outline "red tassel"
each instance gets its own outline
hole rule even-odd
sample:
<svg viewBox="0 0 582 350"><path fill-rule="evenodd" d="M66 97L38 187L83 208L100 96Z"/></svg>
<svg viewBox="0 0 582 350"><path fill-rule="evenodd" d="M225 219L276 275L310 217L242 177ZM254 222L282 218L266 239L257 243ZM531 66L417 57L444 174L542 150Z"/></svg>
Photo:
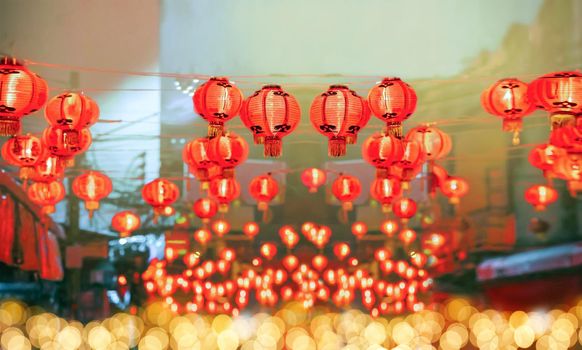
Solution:
<svg viewBox="0 0 582 350"><path fill-rule="evenodd" d="M264 156L267 157L271 157L273 158L280 157L282 153L282 140L278 137L274 136L276 137L266 137L264 141Z"/></svg>
<svg viewBox="0 0 582 350"><path fill-rule="evenodd" d="M330 157L340 157L345 156L347 148L345 137L333 137L329 140L328 147L328 153Z"/></svg>

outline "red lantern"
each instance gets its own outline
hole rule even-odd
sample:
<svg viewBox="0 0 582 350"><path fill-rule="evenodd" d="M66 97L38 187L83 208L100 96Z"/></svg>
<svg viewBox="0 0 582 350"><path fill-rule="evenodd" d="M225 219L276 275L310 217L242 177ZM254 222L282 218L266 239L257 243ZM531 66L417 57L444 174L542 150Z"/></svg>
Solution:
<svg viewBox="0 0 582 350"><path fill-rule="evenodd" d="M191 268L195 266L199 263L200 259L200 253L198 252L191 252L184 255L183 260L185 264L188 268Z"/></svg>
<svg viewBox="0 0 582 350"><path fill-rule="evenodd" d="M368 96L368 104L373 114L379 119L387 123L387 130L390 135L402 137L402 128L401 123L412 115L416 109L417 97L413 88L399 78L384 78L381 82L370 90Z"/></svg>
<svg viewBox="0 0 582 350"><path fill-rule="evenodd" d="M72 186L73 191L76 196L85 201L85 208L88 210L90 219L93 215L93 212L99 208L99 201L107 197L112 191L112 182L107 176L97 171L88 171L74 179Z"/></svg>
<svg viewBox="0 0 582 350"><path fill-rule="evenodd" d="M97 122L99 117L99 108L96 102L87 96L78 93L70 92L66 92L53 97L47 104L45 110L45 118L51 126L73 132L67 136L74 137L78 130L89 127Z"/></svg>
<svg viewBox="0 0 582 350"><path fill-rule="evenodd" d="M352 202L360 195L361 191L361 185L359 179L355 177L348 175L344 175L340 174L332 184L332 192L338 201L339 200L342 204L342 208L347 211L352 210L353 206Z"/></svg>
<svg viewBox="0 0 582 350"><path fill-rule="evenodd" d="M413 252L413 254L411 256L411 262L418 268L423 268L426 264L428 260L428 258L425 254L418 252Z"/></svg>
<svg viewBox="0 0 582 350"><path fill-rule="evenodd" d="M212 223L212 229L217 235L217 236L221 238L230 231L231 226L228 222L228 221L221 219L217 220Z"/></svg>
<svg viewBox="0 0 582 350"><path fill-rule="evenodd" d="M201 183L203 188L207 188L209 182L214 168L218 167L210 157L209 152L209 138L198 138L189 142L184 146L182 154L183 161L187 164L195 176Z"/></svg>
<svg viewBox="0 0 582 350"><path fill-rule="evenodd" d="M386 213L390 211L391 205L394 199L401 195L400 182L396 178L390 177L384 178L376 178L372 183L370 190L371 196L382 205L382 210Z"/></svg>
<svg viewBox="0 0 582 350"><path fill-rule="evenodd" d="M556 164L559 159L566 155L566 152L562 148L549 144L542 144L535 147L530 151L528 159L531 165L543 171L545 176L549 178L553 177L553 170Z"/></svg>
<svg viewBox="0 0 582 350"><path fill-rule="evenodd" d="M216 214L218 207L215 201L209 198L200 198L194 203L193 208L195 215L201 219L203 223L206 223Z"/></svg>
<svg viewBox="0 0 582 350"><path fill-rule="evenodd" d="M248 222L244 224L243 229L243 233L248 237L251 239L255 239L253 238L258 234L260 229L258 224L255 222Z"/></svg>
<svg viewBox="0 0 582 350"><path fill-rule="evenodd" d="M398 223L394 220L386 220L381 223L380 230L381 232L390 238L393 237L394 233L397 232L398 228Z"/></svg>
<svg viewBox="0 0 582 350"><path fill-rule="evenodd" d="M556 163L554 167L554 171L559 177L569 181L578 181L582 180L582 153L569 153L562 156Z"/></svg>
<svg viewBox="0 0 582 350"><path fill-rule="evenodd" d="M282 260L282 264L288 272L291 272L295 270L299 264L299 261L297 257L293 255L288 255Z"/></svg>
<svg viewBox="0 0 582 350"><path fill-rule="evenodd" d="M297 244L299 241L299 236L291 226L286 225L286 226L281 227L279 230L279 235L281 240L285 246L289 249L293 249Z"/></svg>
<svg viewBox="0 0 582 350"><path fill-rule="evenodd" d="M319 187L325 184L326 180L326 173L322 170L315 168L307 168L302 172L301 179L304 185L308 188L310 193L316 193Z"/></svg>
<svg viewBox="0 0 582 350"><path fill-rule="evenodd" d="M312 265L316 271L317 270L318 272L322 272L328 264L328 260L326 256L321 254L314 256L312 259Z"/></svg>
<svg viewBox="0 0 582 350"><path fill-rule="evenodd" d="M577 71L571 71L569 72L558 72L545 75L538 78L531 82L529 86L529 94L532 101L538 108L546 110L551 114L550 119L552 130L568 125L575 125L575 115L582 113L582 74Z"/></svg>
<svg viewBox="0 0 582 350"><path fill-rule="evenodd" d="M202 228L203 229L199 229L194 232L194 239L198 242L203 245L205 245L210 241L212 236L209 230Z"/></svg>
<svg viewBox="0 0 582 350"><path fill-rule="evenodd" d="M408 189L408 183L413 180L422 169L422 164L426 161L426 156L424 152L420 143L414 140L402 140L403 150L403 154L400 160L397 165L402 169L401 182L403 189Z"/></svg>
<svg viewBox="0 0 582 350"><path fill-rule="evenodd" d="M0 92L0 136L9 136L19 134L21 125L21 118L38 110L45 104L48 94L48 88L46 82L36 74L30 71L14 58L6 57L0 58Z"/></svg>
<svg viewBox="0 0 582 350"><path fill-rule="evenodd" d="M556 129L551 132L549 140L552 145L562 148L566 151L570 153L582 153L582 127L576 126L567 125L560 128Z"/></svg>
<svg viewBox="0 0 582 350"><path fill-rule="evenodd" d="M171 206L178 198L180 194L178 186L170 181L162 178L158 178L144 185L142 192L142 197L146 203L153 207L154 211L154 221L157 221L157 216L163 214L165 208Z"/></svg>
<svg viewBox="0 0 582 350"><path fill-rule="evenodd" d="M277 255L277 250L276 246L272 243L268 242L270 243L265 243L261 245L260 250L261 255L270 261L271 260Z"/></svg>
<svg viewBox="0 0 582 350"><path fill-rule="evenodd" d="M210 182L209 192L211 197L212 197L219 203L219 212L228 212L228 205L234 200L239 197L240 193L240 186L236 180L232 178L219 177L214 179Z"/></svg>
<svg viewBox="0 0 582 350"><path fill-rule="evenodd" d="M251 195L258 203L258 211L265 211L268 209L268 205L277 195L279 191L279 187L277 182L270 174L258 176L252 179L249 185L249 191Z"/></svg>
<svg viewBox="0 0 582 350"><path fill-rule="evenodd" d="M63 162L59 157L53 156L49 154L45 154L45 156L38 162L34 168L34 171L30 179L35 182L44 182L61 181L64 176L65 166Z"/></svg>
<svg viewBox="0 0 582 350"><path fill-rule="evenodd" d="M312 103L310 110L310 119L315 129L329 139L328 148L329 156L334 157L344 156L346 152L346 146L347 142L346 138L350 137L355 138L358 132L369 118L369 110L367 106L366 101L346 86L342 85L332 85L328 90L315 98Z"/></svg>
<svg viewBox="0 0 582 350"><path fill-rule="evenodd" d="M351 227L351 231L354 236L356 236L357 239L360 239L367 233L368 229L366 224L362 222L354 222Z"/></svg>
<svg viewBox="0 0 582 350"><path fill-rule="evenodd" d="M389 259L391 256L392 255L389 249L385 248L377 248L374 253L374 257L376 261L381 262Z"/></svg>
<svg viewBox="0 0 582 350"><path fill-rule="evenodd" d="M141 223L140 217L134 213L130 211L122 211L115 214L112 219L111 224L112 228L119 233L120 238L122 238L130 236L132 232L136 230L140 227Z"/></svg>
<svg viewBox="0 0 582 350"><path fill-rule="evenodd" d="M234 261L236 257L236 254L234 250L230 248L225 248L220 251L219 257L225 261L230 262Z"/></svg>
<svg viewBox="0 0 582 350"><path fill-rule="evenodd" d="M244 139L235 133L228 132L223 135L218 136L210 140L208 147L209 156L212 161L222 168L224 177L233 177L235 167L245 162L248 156L248 145Z"/></svg>
<svg viewBox="0 0 582 350"><path fill-rule="evenodd" d="M411 218L415 215L417 210L417 206L415 201L409 198L401 197L393 203L393 210L394 214L398 217L404 222Z"/></svg>
<svg viewBox="0 0 582 350"><path fill-rule="evenodd" d="M42 212L45 214L51 214L55 212L55 205L62 200L65 196L66 192L64 186L59 182L55 181L48 183L43 183L41 182L32 184L28 189L28 196L31 201L40 206L42 206Z"/></svg>
<svg viewBox="0 0 582 350"><path fill-rule="evenodd" d="M404 243L406 247L407 246L413 242L415 241L416 237L417 236L415 231L411 229L407 228L405 229L404 229L400 232L399 237L400 241Z"/></svg>
<svg viewBox="0 0 582 350"><path fill-rule="evenodd" d="M34 136L28 134L26 135L17 135L7 140L2 147L1 152L3 159L9 164L20 168L20 179L25 183L34 173L34 168L46 155L45 148L40 139Z"/></svg>
<svg viewBox="0 0 582 350"><path fill-rule="evenodd" d="M278 85L266 85L244 101L241 111L241 119L247 128L251 129L256 144L264 144L264 157L279 157L282 153L282 138L289 134L296 128L299 123L301 114L301 110L297 101L293 96L286 92Z"/></svg>
<svg viewBox="0 0 582 350"><path fill-rule="evenodd" d="M331 229L327 226L322 226L317 229L312 229L315 230L315 234L311 239L312 243L320 250L324 248L327 243L328 243L332 233Z"/></svg>
<svg viewBox="0 0 582 350"><path fill-rule="evenodd" d="M443 234L439 233L431 233L424 237L422 241L422 248L429 251L434 252L438 251L441 247L443 247L446 241L446 240Z"/></svg>
<svg viewBox="0 0 582 350"><path fill-rule="evenodd" d="M343 242L339 242L334 245L333 250L335 256L341 261L342 261L349 255L351 251L350 247L347 243Z"/></svg>
<svg viewBox="0 0 582 350"><path fill-rule="evenodd" d="M384 134L377 133L372 135L366 140L362 146L362 157L371 165L377 169L377 177L386 177L393 166L399 162L402 158L404 152L402 141L396 137Z"/></svg>
<svg viewBox="0 0 582 350"><path fill-rule="evenodd" d="M499 80L482 93L481 98L481 103L485 111L493 115L503 118L503 131L509 132L513 132L513 145L519 144L519 134L522 128L522 118L530 114L535 110L535 106L530 100L528 94L528 85L517 79L510 78Z"/></svg>
<svg viewBox="0 0 582 350"><path fill-rule="evenodd" d="M441 130L435 127L429 126L418 126L409 131L406 137L409 140L414 140L419 142L428 160L435 160L443 158L452 150L452 142L449 136Z"/></svg>
<svg viewBox="0 0 582 350"><path fill-rule="evenodd" d="M465 179L459 177L449 176L441 185L441 189L444 195L449 198L449 202L453 204L458 204L461 197L465 196L469 190L469 185Z"/></svg>
<svg viewBox="0 0 582 350"><path fill-rule="evenodd" d="M525 200L533 206L538 211L546 210L546 206L556 201L558 197L557 191L551 187L543 185L535 185L528 188L525 192Z"/></svg>
<svg viewBox="0 0 582 350"><path fill-rule="evenodd" d="M92 142L92 138L89 129L84 129L78 130L75 137L70 137L66 130L61 129L54 127L49 127L44 130L42 139L48 150L52 155L57 156L67 162L71 165L74 156L85 152L90 146Z"/></svg>
<svg viewBox="0 0 582 350"><path fill-rule="evenodd" d="M242 104L243 96L240 90L235 86L225 77L211 77L209 80L198 87L193 95L194 111L204 119L209 122L208 132L208 136L213 137L222 135L225 122L233 118L238 114Z"/></svg>

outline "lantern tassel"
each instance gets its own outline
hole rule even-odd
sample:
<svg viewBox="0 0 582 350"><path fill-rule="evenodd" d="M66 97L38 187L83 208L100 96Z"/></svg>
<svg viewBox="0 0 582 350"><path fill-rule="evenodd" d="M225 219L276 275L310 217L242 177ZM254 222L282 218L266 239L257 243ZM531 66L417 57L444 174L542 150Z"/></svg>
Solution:
<svg viewBox="0 0 582 350"><path fill-rule="evenodd" d="M400 122L392 123L388 122L384 131L386 135L395 137L399 139L402 139L403 130L402 125Z"/></svg>
<svg viewBox="0 0 582 350"><path fill-rule="evenodd" d="M19 120L7 119L3 120L0 120L0 136L12 136L18 134L20 131L20 127L21 125Z"/></svg>
<svg viewBox="0 0 582 350"><path fill-rule="evenodd" d="M213 122L209 124L208 129L208 134L207 132L208 137L213 138L217 137L218 136L222 136L224 131L224 124L222 123L217 122Z"/></svg>
<svg viewBox="0 0 582 350"><path fill-rule="evenodd" d="M329 140L328 147L328 153L330 157L340 157L345 156L346 152L346 142L345 137L333 137Z"/></svg>
<svg viewBox="0 0 582 350"><path fill-rule="evenodd" d="M271 157L273 158L280 157L282 153L282 140L278 137L274 136L276 137L266 137L264 141L264 156L267 157Z"/></svg>

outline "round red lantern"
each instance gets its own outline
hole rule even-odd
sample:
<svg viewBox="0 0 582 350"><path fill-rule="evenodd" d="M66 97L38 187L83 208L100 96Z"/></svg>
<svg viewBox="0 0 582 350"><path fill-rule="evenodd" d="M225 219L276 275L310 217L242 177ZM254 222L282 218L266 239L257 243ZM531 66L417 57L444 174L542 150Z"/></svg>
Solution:
<svg viewBox="0 0 582 350"><path fill-rule="evenodd" d="M99 201L107 197L112 191L112 182L107 176L97 171L89 171L73 179L72 188L75 195L85 201L85 208L88 210L90 219L93 215L93 212L99 208Z"/></svg>
<svg viewBox="0 0 582 350"><path fill-rule="evenodd" d="M277 250L276 246L272 243L268 242L269 243L265 243L260 246L260 252L263 257L270 261L271 260L277 255Z"/></svg>
<svg viewBox="0 0 582 350"><path fill-rule="evenodd" d="M582 127L576 126L568 125L552 130L549 138L550 144L562 148L566 151L570 153L582 153Z"/></svg>
<svg viewBox="0 0 582 350"><path fill-rule="evenodd" d="M243 232L245 235L251 239L255 239L253 238L258 234L260 230L259 225L255 222L248 222L244 224L243 228Z"/></svg>
<svg viewBox="0 0 582 350"><path fill-rule="evenodd" d="M30 179L35 182L44 182L61 181L64 176L65 166L63 162L59 157L53 156L49 154L45 154L45 156L38 162L34 168L34 171Z"/></svg>
<svg viewBox="0 0 582 350"><path fill-rule="evenodd" d="M144 185L142 192L142 199L148 204L153 207L154 213L154 223L157 219L157 216L162 215L165 209L173 204L179 197L180 193L177 185L170 181L162 178L158 178Z"/></svg>
<svg viewBox="0 0 582 350"><path fill-rule="evenodd" d="M219 203L219 212L227 212L229 204L235 199L239 197L240 193L240 186L237 181L233 178L223 177L213 179L210 183L209 192L211 197L212 197Z"/></svg>
<svg viewBox="0 0 582 350"><path fill-rule="evenodd" d="M449 198L449 202L453 204L459 204L460 198L464 196L468 193L469 189L469 185L466 180L462 178L453 176L449 176L445 181L441 183L441 190L445 196Z"/></svg>
<svg viewBox="0 0 582 350"><path fill-rule="evenodd" d="M398 137L402 137L402 128L401 123L412 115L416 109L417 97L413 88L399 78L384 78L381 82L370 90L367 98L369 106L373 114L379 119L387 123L387 133Z"/></svg>
<svg viewBox="0 0 582 350"><path fill-rule="evenodd" d="M426 159L426 156L420 143L415 140L405 140L402 140L403 150L403 155L397 164L400 169L402 169L401 180L402 189L408 189L409 182L413 180L422 169L422 166Z"/></svg>
<svg viewBox="0 0 582 350"><path fill-rule="evenodd" d="M546 210L546 206L556 201L558 197L557 191L551 187L543 185L535 185L528 188L525 192L525 200L533 206L538 211Z"/></svg>
<svg viewBox="0 0 582 350"><path fill-rule="evenodd" d="M214 137L222 134L225 122L233 118L239 113L243 100L243 96L240 90L235 86L225 77L211 77L209 80L198 87L193 95L194 111L204 119L209 122L208 132L208 136Z"/></svg>
<svg viewBox="0 0 582 350"><path fill-rule="evenodd" d="M327 178L326 174L323 170L316 168L307 168L302 172L301 179L303 184L308 188L310 193L316 193L319 187L325 184Z"/></svg>
<svg viewBox="0 0 582 350"><path fill-rule="evenodd" d="M352 210L353 206L353 201L360 195L361 191L361 185L359 179L353 176L340 174L332 184L332 192L336 199L342 203L342 208L347 211Z"/></svg>
<svg viewBox="0 0 582 350"><path fill-rule="evenodd" d="M566 151L559 147L549 144L543 144L535 146L529 153L528 159L531 165L543 171L545 177L549 178L553 177L553 170L556 164L559 159L566 155Z"/></svg>
<svg viewBox="0 0 582 350"><path fill-rule="evenodd" d="M211 169L217 166L210 157L209 152L209 138L198 138L189 142L184 146L182 154L183 161L187 164L197 179L201 182L203 187L207 187L211 177Z"/></svg>
<svg viewBox="0 0 582 350"><path fill-rule="evenodd" d="M355 137L363 125L362 120L369 120L369 110L367 106L366 101L346 86L342 85L331 85L328 90L315 98L312 103L310 110L310 117L312 124L317 131L325 136L329 138L328 149L329 156L334 157L344 156L346 152L347 137Z"/></svg>
<svg viewBox="0 0 582 350"><path fill-rule="evenodd" d="M287 225L283 226L279 229L279 234L280 238L283 243L288 249L292 249L296 246L299 241L299 236L291 226Z"/></svg>
<svg viewBox="0 0 582 350"><path fill-rule="evenodd" d="M493 115L503 118L503 131L509 132L513 132L513 145L519 144L519 134L522 128L522 118L532 113L535 109L535 105L530 100L528 94L528 85L518 79L511 78L500 80L496 82L481 94L481 103L485 111Z"/></svg>
<svg viewBox="0 0 582 350"><path fill-rule="evenodd" d="M204 228L203 228L196 230L194 233L194 239L198 242L203 245L205 245L210 241L212 236L209 230Z"/></svg>
<svg viewBox="0 0 582 350"><path fill-rule="evenodd" d="M67 165L72 165L74 156L85 152L90 146L92 142L92 137L89 129L82 129L77 131L77 135L73 138L68 135L66 130L54 127L49 127L44 130L42 139L49 152L53 155L58 157L67 162Z"/></svg>
<svg viewBox="0 0 582 350"><path fill-rule="evenodd" d="M213 162L222 168L223 176L228 177L233 177L235 167L245 162L248 156L248 144L242 137L232 132L228 132L223 135L220 135L210 140L208 147L209 157Z"/></svg>
<svg viewBox="0 0 582 350"><path fill-rule="evenodd" d="M380 227L380 231L388 237L391 238L398 229L399 225L398 224L395 220L390 220L390 219L382 222Z"/></svg>
<svg viewBox="0 0 582 350"><path fill-rule="evenodd" d="M417 126L409 131L406 137L409 140L414 140L419 142L428 160L436 160L444 157L452 150L452 142L448 134L437 128L432 126Z"/></svg>
<svg viewBox="0 0 582 350"><path fill-rule="evenodd" d="M376 178L372 183L370 189L371 196L382 205L382 211L386 213L390 211L393 200L401 194L400 182L398 179L391 177L384 178Z"/></svg>
<svg viewBox="0 0 582 350"><path fill-rule="evenodd" d="M390 172L395 164L397 164L402 159L404 148L401 140L393 136L381 133L377 133L370 136L362 145L362 157L371 165L377 169L377 177L386 177Z"/></svg>
<svg viewBox="0 0 582 350"><path fill-rule="evenodd" d="M568 181L578 181L582 180L582 153L567 153L558 159L553 169L555 174L559 177Z"/></svg>
<svg viewBox="0 0 582 350"><path fill-rule="evenodd" d="M328 264L328 260L326 256L321 254L318 254L312 258L312 265L316 271L321 272L323 271Z"/></svg>
<svg viewBox="0 0 582 350"><path fill-rule="evenodd" d="M217 220L215 220L212 224L212 230L216 233L219 238L221 238L230 231L231 226L228 221L221 219Z"/></svg>
<svg viewBox="0 0 582 350"><path fill-rule="evenodd" d="M387 248L384 247L380 248L379 248L374 251L374 256L375 260L379 262L384 261L390 259L390 258L392 255L391 251Z"/></svg>
<svg viewBox="0 0 582 350"><path fill-rule="evenodd" d="M78 130L89 127L97 122L99 117L99 108L96 102L86 95L73 92L65 92L50 99L45 108L45 118L51 126L75 132ZM69 136L75 137L73 134Z"/></svg>
<svg viewBox="0 0 582 350"><path fill-rule="evenodd" d="M28 196L31 201L40 206L42 206L42 212L45 214L51 214L55 212L55 205L62 200L65 196L66 192L64 186L59 182L55 181L48 183L41 183L43 182L33 183L28 189Z"/></svg>
<svg viewBox="0 0 582 350"><path fill-rule="evenodd" d="M299 123L301 114L301 110L297 101L293 96L286 92L278 85L266 85L245 100L241 110L241 119L247 128L251 129L256 144L264 144L264 157L279 157L282 153L282 138L289 134L296 128Z"/></svg>
<svg viewBox="0 0 582 350"><path fill-rule="evenodd" d="M415 231L411 229L407 228L405 229L404 229L400 232L399 237L400 241L404 243L405 246L407 246L414 242L417 236Z"/></svg>
<svg viewBox="0 0 582 350"><path fill-rule="evenodd" d="M140 217L134 213L130 211L122 211L115 214L112 219L111 223L112 229L118 232L120 238L122 238L130 236L132 232L136 230L140 227L141 223Z"/></svg>
<svg viewBox="0 0 582 350"><path fill-rule="evenodd" d="M582 74L577 71L571 71L567 72L557 72L548 74L540 77L531 82L529 86L529 96L533 103L539 108L550 112L550 119L552 130L568 125L575 125L575 114L582 113Z"/></svg>
<svg viewBox="0 0 582 350"><path fill-rule="evenodd" d="M253 178L249 184L249 191L251 195L257 202L258 210L261 211L266 211L268 208L268 204L278 195L279 189L278 182L269 174L257 176L258 177Z"/></svg>
<svg viewBox="0 0 582 350"><path fill-rule="evenodd" d="M404 222L411 218L416 214L417 208L416 202L410 198L402 197L398 199L393 203L393 210L394 214L398 217Z"/></svg>
<svg viewBox="0 0 582 350"><path fill-rule="evenodd" d="M338 260L342 261L350 254L351 250L349 244L348 244L344 242L339 242L334 245L333 250L334 254L338 259Z"/></svg>
<svg viewBox="0 0 582 350"><path fill-rule="evenodd" d="M357 239L360 239L367 233L368 229L366 224L362 222L354 222L351 227L351 231L354 236L356 236Z"/></svg>
<svg viewBox="0 0 582 350"><path fill-rule="evenodd" d="M291 272L295 270L299 264L299 260L296 256L292 255L288 255L283 258L282 260L282 264L288 272Z"/></svg>
<svg viewBox="0 0 582 350"><path fill-rule="evenodd" d="M46 82L36 74L30 71L17 60L10 57L1 57L0 62L0 102L0 136L9 136L19 134L21 126L21 118L38 110L46 103L48 92L48 88Z"/></svg>
<svg viewBox="0 0 582 350"><path fill-rule="evenodd" d="M195 215L201 219L203 223L207 223L216 213L218 209L218 206L214 200L209 198L200 198L194 203L193 208Z"/></svg>
<svg viewBox="0 0 582 350"><path fill-rule="evenodd" d="M25 135L17 135L7 140L3 145L1 150L2 158L9 164L20 168L20 179L25 183L34 173L34 168L46 155L45 148L40 139L34 136L29 134Z"/></svg>
<svg viewBox="0 0 582 350"><path fill-rule="evenodd" d="M446 239L444 235L440 233L433 232L425 236L422 241L422 248L429 251L434 252L438 251L441 247L443 247L446 241Z"/></svg>

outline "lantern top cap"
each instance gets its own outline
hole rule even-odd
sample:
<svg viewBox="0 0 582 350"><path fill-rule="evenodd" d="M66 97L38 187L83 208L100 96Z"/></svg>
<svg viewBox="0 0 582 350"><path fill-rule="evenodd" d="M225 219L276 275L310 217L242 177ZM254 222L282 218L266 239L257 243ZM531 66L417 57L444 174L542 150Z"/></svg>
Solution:
<svg viewBox="0 0 582 350"><path fill-rule="evenodd" d="M348 89L350 88L346 85L342 84L334 84L329 86L329 89Z"/></svg>
<svg viewBox="0 0 582 350"><path fill-rule="evenodd" d="M23 61L11 56L1 56L0 59L0 64L4 65L19 66L24 66L24 62Z"/></svg>
<svg viewBox="0 0 582 350"><path fill-rule="evenodd" d="M209 78L209 81L229 81L228 77L222 76L213 76Z"/></svg>
<svg viewBox="0 0 582 350"><path fill-rule="evenodd" d="M382 82L391 81L401 81L401 78L397 77L384 77L383 79L382 77Z"/></svg>
<svg viewBox="0 0 582 350"><path fill-rule="evenodd" d="M277 84L267 84L262 87L262 89L281 89L281 86Z"/></svg>

